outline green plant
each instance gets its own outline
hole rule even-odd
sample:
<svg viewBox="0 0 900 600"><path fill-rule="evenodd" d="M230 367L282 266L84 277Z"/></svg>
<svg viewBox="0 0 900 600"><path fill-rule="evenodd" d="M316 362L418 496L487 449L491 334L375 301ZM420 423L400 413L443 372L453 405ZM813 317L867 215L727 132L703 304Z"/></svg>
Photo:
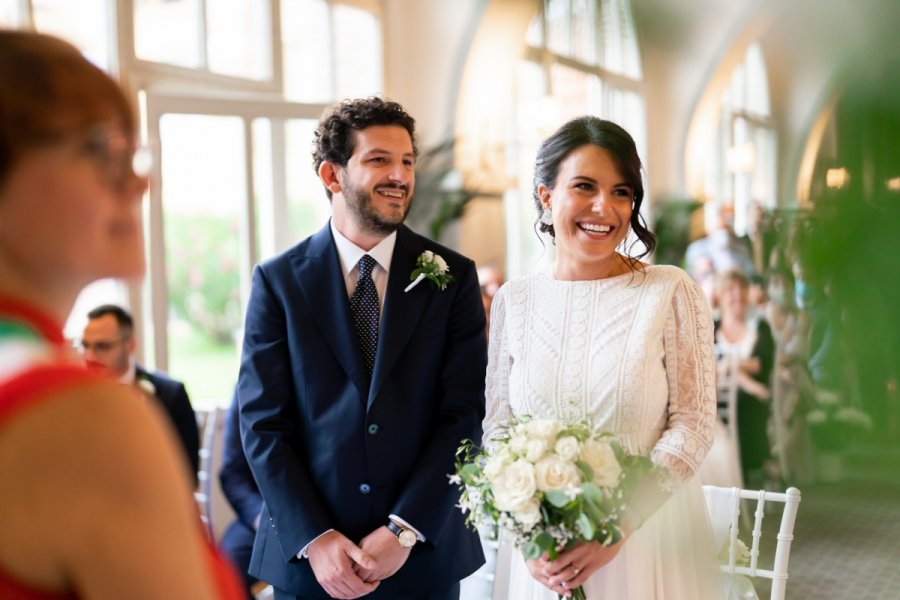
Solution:
<svg viewBox="0 0 900 600"><path fill-rule="evenodd" d="M238 260L240 250L237 218L206 214L184 214L170 212L166 214L167 269L169 302L174 315L193 325L218 343L232 343L234 333L241 325L241 311L239 289Z"/></svg>
<svg viewBox="0 0 900 600"><path fill-rule="evenodd" d="M466 188L454 167L454 154L455 140L448 140L424 151L418 158L416 170L416 185L414 199L406 222L414 229L426 233L434 240L439 240L447 225L463 216L467 204L478 195L477 191Z"/></svg>

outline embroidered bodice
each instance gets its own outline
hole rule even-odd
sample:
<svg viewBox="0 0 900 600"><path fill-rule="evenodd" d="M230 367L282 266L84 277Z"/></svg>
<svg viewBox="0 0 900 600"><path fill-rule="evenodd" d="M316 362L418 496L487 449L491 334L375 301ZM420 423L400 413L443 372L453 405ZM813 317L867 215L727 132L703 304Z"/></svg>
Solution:
<svg viewBox="0 0 900 600"><path fill-rule="evenodd" d="M487 387L487 413L484 425L486 444L502 430L504 422L514 414L574 421L590 417L596 425L614 434L628 451L650 456L655 463L668 469L677 480L692 476L710 447L716 408L712 316L701 291L685 272L673 266L649 266L642 272L589 281L558 281L543 273L508 282L495 296L492 306Z"/></svg>

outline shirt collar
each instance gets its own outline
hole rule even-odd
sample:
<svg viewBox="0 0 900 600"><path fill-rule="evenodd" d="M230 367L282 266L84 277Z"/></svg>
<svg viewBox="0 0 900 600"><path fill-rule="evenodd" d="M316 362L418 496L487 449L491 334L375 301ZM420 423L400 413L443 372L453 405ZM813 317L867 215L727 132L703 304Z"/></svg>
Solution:
<svg viewBox="0 0 900 600"><path fill-rule="evenodd" d="M390 264L396 242L397 232L393 232L367 252L357 246L338 231L331 218L330 226L341 264L343 277L347 276L356 266L362 255L369 254L384 271L389 273Z"/></svg>
<svg viewBox="0 0 900 600"><path fill-rule="evenodd" d="M129 385L133 385L136 380L136 364L133 357L129 359L129 364L128 368L122 375L119 379L119 383Z"/></svg>

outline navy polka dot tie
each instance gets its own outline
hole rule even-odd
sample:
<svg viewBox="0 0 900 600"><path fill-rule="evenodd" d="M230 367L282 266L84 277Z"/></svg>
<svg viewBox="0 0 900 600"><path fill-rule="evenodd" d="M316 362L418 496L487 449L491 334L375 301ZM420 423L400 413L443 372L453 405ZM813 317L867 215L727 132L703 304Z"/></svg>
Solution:
<svg viewBox="0 0 900 600"><path fill-rule="evenodd" d="M355 290L350 299L350 304L355 323L357 337L363 359L370 377L373 371L377 347L379 316L379 301L377 291L372 276L372 270L376 262L370 255L364 255L358 263L359 271L359 279Z"/></svg>

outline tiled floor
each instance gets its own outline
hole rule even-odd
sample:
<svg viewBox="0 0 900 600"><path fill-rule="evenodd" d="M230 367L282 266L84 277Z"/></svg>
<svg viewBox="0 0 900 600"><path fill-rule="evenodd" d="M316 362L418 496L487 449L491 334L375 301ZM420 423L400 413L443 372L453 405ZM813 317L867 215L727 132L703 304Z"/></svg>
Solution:
<svg viewBox="0 0 900 600"><path fill-rule="evenodd" d="M844 460L842 481L838 483L805 485L801 488L802 497L794 532L794 540L790 561L786 598L796 600L863 600L900 599L900 448L870 447L856 450Z"/></svg>

